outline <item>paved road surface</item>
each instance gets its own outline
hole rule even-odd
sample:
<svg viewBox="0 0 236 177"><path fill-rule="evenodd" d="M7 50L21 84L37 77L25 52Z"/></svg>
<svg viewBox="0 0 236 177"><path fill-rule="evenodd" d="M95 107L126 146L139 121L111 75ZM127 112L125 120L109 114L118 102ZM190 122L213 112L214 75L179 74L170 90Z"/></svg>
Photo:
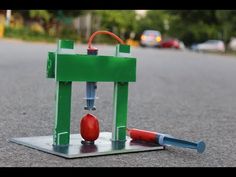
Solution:
<svg viewBox="0 0 236 177"><path fill-rule="evenodd" d="M45 77L47 51L55 49L56 45L52 44L30 43L6 40L0 40L0 128L1 132L0 139L0 166L101 166L153 166L157 167L170 166L236 166L236 61L236 57L224 56L209 54L200 54L184 51L133 48L131 53L138 58L137 82L130 84L128 124L131 127L168 133L181 138L191 140L204 140L208 146L203 155L189 149L181 149L170 147L164 151L158 151L86 158L69 160L11 143L6 142L13 137L38 136L51 135L53 127L54 96L55 82ZM96 102L97 109L95 113L99 118L101 130L106 131L111 131L112 119L112 99L113 83L98 83L98 95L100 99ZM71 133L79 133L79 121L85 112L83 112L85 88L85 83L76 83L73 87L72 123ZM103 54L114 54L114 46L97 46ZM77 52L86 53L86 45L77 45Z"/></svg>

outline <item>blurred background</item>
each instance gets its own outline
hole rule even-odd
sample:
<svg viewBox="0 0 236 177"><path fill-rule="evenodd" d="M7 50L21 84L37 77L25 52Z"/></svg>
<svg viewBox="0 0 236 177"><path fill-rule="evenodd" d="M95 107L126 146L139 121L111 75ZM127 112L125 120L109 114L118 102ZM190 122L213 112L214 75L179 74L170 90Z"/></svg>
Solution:
<svg viewBox="0 0 236 177"><path fill-rule="evenodd" d="M0 127L1 131L0 140L0 166L70 166L124 166L147 166L162 167L167 166L236 167L236 81L236 10L73 10L12 10L0 10L0 77ZM86 54L89 35L98 30L107 30L113 32L131 46L131 56L137 58L137 82L129 84L129 104L127 125L131 128L135 128L169 134L179 138L194 141L202 140L206 142L206 151L200 155L188 149L179 149L169 146L165 151L140 153L92 158L84 158L71 161L13 144L8 142L12 138L51 135L54 127L55 92L56 86L55 81L46 78L47 58L49 51L56 51L57 39L70 39L76 41L75 50L76 54ZM99 82L97 91L96 110L95 114L99 119L101 131L111 131L113 110L113 83ZM77 134L80 130L80 120L87 111L83 109L85 105L86 83L73 83L71 113L71 134ZM114 56L116 40L106 35L99 35L92 41L99 50L99 55Z"/></svg>
<svg viewBox="0 0 236 177"><path fill-rule="evenodd" d="M134 46L151 47L166 48L185 49L185 48L197 51L232 52L236 50L236 10L0 10L0 38L15 38L33 41L41 41L54 42L59 38L73 39L81 43L86 43L91 33L98 30L109 30L116 34L126 41L130 45ZM96 36L95 42L100 43L110 43L114 42L107 35Z"/></svg>

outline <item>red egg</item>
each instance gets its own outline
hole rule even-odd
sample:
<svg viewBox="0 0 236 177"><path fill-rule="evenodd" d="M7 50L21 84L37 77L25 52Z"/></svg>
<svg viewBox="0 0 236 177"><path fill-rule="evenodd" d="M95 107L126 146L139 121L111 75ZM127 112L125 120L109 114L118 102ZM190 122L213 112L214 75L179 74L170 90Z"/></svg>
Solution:
<svg viewBox="0 0 236 177"><path fill-rule="evenodd" d="M99 123L97 119L94 115L90 114L85 115L81 120L80 125L80 131L82 138L86 141L94 141L98 138L99 134Z"/></svg>

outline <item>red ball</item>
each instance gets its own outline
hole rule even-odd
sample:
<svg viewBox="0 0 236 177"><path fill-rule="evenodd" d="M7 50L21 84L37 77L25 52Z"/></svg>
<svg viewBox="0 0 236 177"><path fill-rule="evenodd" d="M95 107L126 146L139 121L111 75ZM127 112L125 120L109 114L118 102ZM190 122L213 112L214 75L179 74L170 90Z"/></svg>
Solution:
<svg viewBox="0 0 236 177"><path fill-rule="evenodd" d="M82 138L86 141L94 141L98 138L99 134L99 123L96 117L95 116L91 114L89 114L85 115L81 120L80 125L80 131Z"/></svg>

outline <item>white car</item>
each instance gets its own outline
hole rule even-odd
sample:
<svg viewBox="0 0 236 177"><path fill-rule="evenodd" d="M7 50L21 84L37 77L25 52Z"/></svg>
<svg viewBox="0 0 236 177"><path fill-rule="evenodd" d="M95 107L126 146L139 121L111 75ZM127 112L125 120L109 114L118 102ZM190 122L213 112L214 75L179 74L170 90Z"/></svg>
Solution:
<svg viewBox="0 0 236 177"><path fill-rule="evenodd" d="M232 37L228 45L229 49L235 51L236 51L236 37Z"/></svg>
<svg viewBox="0 0 236 177"><path fill-rule="evenodd" d="M160 47L160 44L162 40L161 33L159 31L153 30L146 30L142 33L141 37L140 44L142 47Z"/></svg>
<svg viewBox="0 0 236 177"><path fill-rule="evenodd" d="M186 49L185 45L183 41L180 41L180 45L179 43L180 47L180 49L185 50Z"/></svg>
<svg viewBox="0 0 236 177"><path fill-rule="evenodd" d="M223 41L219 40L207 40L206 42L194 45L193 47L192 45L192 49L195 51L204 51L225 52L225 46Z"/></svg>

